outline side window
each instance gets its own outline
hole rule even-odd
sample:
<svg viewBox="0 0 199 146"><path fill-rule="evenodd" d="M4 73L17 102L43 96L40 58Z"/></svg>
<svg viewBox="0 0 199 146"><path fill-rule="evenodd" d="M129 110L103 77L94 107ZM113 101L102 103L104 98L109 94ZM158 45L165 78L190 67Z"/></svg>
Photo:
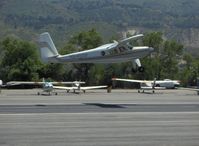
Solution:
<svg viewBox="0 0 199 146"><path fill-rule="evenodd" d="M104 56L105 56L105 52L103 51L101 51L101 55Z"/></svg>

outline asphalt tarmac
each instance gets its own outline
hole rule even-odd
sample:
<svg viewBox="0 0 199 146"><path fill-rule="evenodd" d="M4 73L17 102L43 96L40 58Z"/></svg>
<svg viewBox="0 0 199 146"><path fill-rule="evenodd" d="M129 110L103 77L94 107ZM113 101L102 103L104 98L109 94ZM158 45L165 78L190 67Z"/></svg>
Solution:
<svg viewBox="0 0 199 146"><path fill-rule="evenodd" d="M100 90L90 91L85 94L76 94L61 92L57 95L47 96L38 96L37 93L40 89L35 89L31 90L3 90L0 96L0 146L37 146L39 145L46 146L128 146L136 145L137 146L143 146L147 145L152 146L199 146L199 97L196 92L183 90L168 90L156 91L156 94L146 93L148 94L138 94L136 90L112 90L112 93L106 93L106 90Z"/></svg>

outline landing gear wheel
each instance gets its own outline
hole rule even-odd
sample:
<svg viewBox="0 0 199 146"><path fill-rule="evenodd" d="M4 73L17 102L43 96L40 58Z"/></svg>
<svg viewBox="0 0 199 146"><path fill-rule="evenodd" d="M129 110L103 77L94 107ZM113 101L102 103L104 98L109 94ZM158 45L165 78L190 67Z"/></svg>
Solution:
<svg viewBox="0 0 199 146"><path fill-rule="evenodd" d="M144 72L144 66L143 68L142 66L138 68L139 73L140 72Z"/></svg>

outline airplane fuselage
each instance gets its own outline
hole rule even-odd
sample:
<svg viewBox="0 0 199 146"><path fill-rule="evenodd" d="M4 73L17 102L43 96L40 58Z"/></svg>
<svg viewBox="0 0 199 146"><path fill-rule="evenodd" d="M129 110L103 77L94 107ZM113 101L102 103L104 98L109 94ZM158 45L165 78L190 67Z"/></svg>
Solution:
<svg viewBox="0 0 199 146"><path fill-rule="evenodd" d="M153 51L153 48L152 48L145 46L140 47L136 47L128 48L130 47L126 45L120 46L118 48L117 43L111 43L109 44L103 45L94 49L73 53L66 55L59 55L52 58L49 58L49 62L53 61L54 62L62 62L81 63L114 63L121 62L132 61L132 59L135 59L143 57L149 54Z"/></svg>

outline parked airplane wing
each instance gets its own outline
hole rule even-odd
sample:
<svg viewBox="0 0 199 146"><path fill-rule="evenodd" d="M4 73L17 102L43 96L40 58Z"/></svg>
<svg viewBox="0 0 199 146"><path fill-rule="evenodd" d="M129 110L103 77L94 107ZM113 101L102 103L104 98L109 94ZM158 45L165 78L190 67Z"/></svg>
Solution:
<svg viewBox="0 0 199 146"><path fill-rule="evenodd" d="M74 88L75 87L70 87L58 86L53 86L53 90L54 89L67 90L73 90Z"/></svg>
<svg viewBox="0 0 199 146"><path fill-rule="evenodd" d="M140 80L126 79L116 78L112 78L112 80L123 81L129 82L140 83L151 83L153 81L148 81Z"/></svg>
<svg viewBox="0 0 199 146"><path fill-rule="evenodd" d="M86 87L80 87L81 90L85 90L96 89L107 88L107 86L88 86Z"/></svg>
<svg viewBox="0 0 199 146"><path fill-rule="evenodd" d="M11 82L7 82L6 85L8 86L23 85L41 85L45 83L44 81L42 82L36 82L22 81L9 81ZM71 82L49 82L52 83L53 85L66 84L64 85L69 84L85 84L85 82L78 81L75 81Z"/></svg>
<svg viewBox="0 0 199 146"><path fill-rule="evenodd" d="M22 81L9 81L11 82L7 82L6 85L6 86L10 86L21 85L40 85L45 83L43 82L36 82Z"/></svg>
<svg viewBox="0 0 199 146"><path fill-rule="evenodd" d="M163 87L159 87L145 86L141 86L140 90L141 89L146 90L151 90L153 89L158 90L162 90L167 88Z"/></svg>

